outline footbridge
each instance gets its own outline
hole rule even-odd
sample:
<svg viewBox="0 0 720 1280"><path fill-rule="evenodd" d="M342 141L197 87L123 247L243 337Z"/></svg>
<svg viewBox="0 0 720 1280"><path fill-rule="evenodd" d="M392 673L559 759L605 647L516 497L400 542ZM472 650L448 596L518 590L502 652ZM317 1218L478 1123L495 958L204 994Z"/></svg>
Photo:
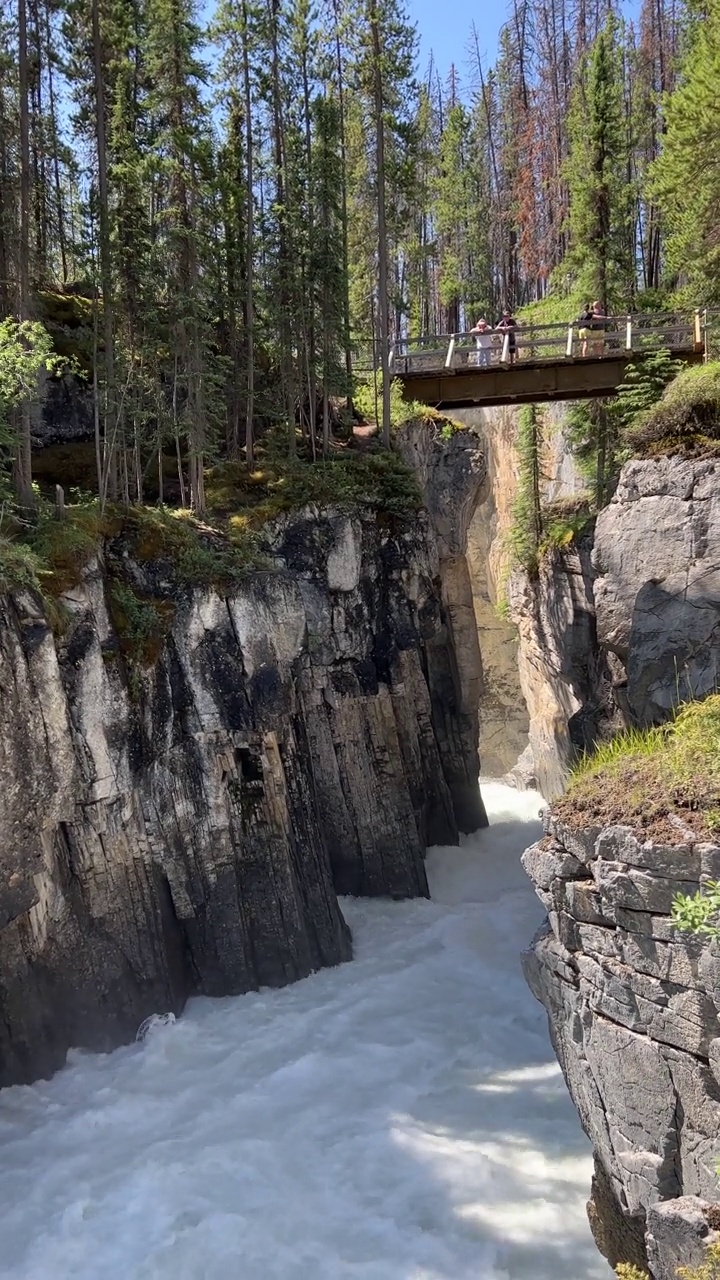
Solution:
<svg viewBox="0 0 720 1280"><path fill-rule="evenodd" d="M390 375L401 382L404 398L443 408L546 402L613 395L624 377L628 364L663 348L690 365L706 360L710 330L720 328L720 314L697 311L684 313L643 313L603 317L603 328L581 338L578 324L519 324L513 331L495 332L485 350L476 350L474 333L448 334L397 340L390 352Z"/></svg>

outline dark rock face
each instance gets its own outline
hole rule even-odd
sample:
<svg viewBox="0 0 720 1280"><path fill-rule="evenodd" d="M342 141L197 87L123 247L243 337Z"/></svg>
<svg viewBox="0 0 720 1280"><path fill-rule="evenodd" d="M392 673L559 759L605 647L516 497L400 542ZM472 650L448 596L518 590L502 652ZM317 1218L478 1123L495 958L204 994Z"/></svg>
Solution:
<svg viewBox="0 0 720 1280"><path fill-rule="evenodd" d="M335 893L414 895L427 893L423 856L428 843L450 843L485 819L477 791L477 710L461 692L458 651L458 601L448 603L436 539L425 515L393 532L368 517L310 511L276 526L270 549L277 568L254 575L229 599L207 587L179 600L170 635L155 666L130 688L106 606L107 583L99 565L88 570L83 585L64 598L73 620L62 640L56 642L34 597L20 592L0 605L0 1084L30 1080L59 1067L69 1045L106 1049L134 1036L140 1021L153 1012L180 1009L188 993L227 994L288 982L351 957L351 944ZM153 565L130 568L149 593L158 589Z"/></svg>
<svg viewBox="0 0 720 1280"><path fill-rule="evenodd" d="M91 387L70 373L66 373L59 377L46 378L42 408L32 424L34 444L45 447L56 444L74 443L93 438L94 430L93 405Z"/></svg>
<svg viewBox="0 0 720 1280"><path fill-rule="evenodd" d="M706 844L665 846L637 839L627 827L574 831L550 815L547 821L548 837L525 853L522 860L549 915L524 958L524 970L531 989L547 1010L551 1039L584 1128L593 1142L597 1169L589 1213L596 1241L614 1266L622 1260L649 1266L657 1280L671 1280L677 1265L699 1262L708 1232L705 1201L717 1198L716 1160L720 1115L720 952L717 943L677 933L668 918L675 893L695 892L703 877L716 877L720 848Z"/></svg>

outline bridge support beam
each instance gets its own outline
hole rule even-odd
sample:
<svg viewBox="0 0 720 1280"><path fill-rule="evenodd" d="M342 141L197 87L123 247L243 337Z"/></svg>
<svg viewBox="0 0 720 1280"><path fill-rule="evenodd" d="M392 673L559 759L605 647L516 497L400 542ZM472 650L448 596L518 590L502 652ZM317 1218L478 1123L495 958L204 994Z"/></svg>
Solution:
<svg viewBox="0 0 720 1280"><path fill-rule="evenodd" d="M630 360L638 358L637 353L619 353L594 359L584 359L553 362L524 362L513 366L482 369L470 367L398 374L403 385L403 398L443 408L532 403L588 398L613 395L623 378ZM684 350L672 353L688 363L702 363L703 353Z"/></svg>

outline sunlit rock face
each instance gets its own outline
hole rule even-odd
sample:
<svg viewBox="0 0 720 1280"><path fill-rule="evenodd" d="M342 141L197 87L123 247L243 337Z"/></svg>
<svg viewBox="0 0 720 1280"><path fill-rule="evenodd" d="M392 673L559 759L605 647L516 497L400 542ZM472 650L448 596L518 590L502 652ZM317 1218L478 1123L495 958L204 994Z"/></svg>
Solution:
<svg viewBox="0 0 720 1280"><path fill-rule="evenodd" d="M660 458L626 463L612 501L598 516L593 556L598 642L616 663L616 691L634 720L647 724L665 720L678 702L717 691L720 674L720 465L713 459Z"/></svg>
<svg viewBox="0 0 720 1280"><path fill-rule="evenodd" d="M309 509L275 524L266 537L267 571L254 572L228 597L209 587L181 593L169 562L134 563L120 539L105 546L105 562L89 566L81 585L63 598L70 622L61 638L54 637L38 601L26 591L2 601L0 621L0 1083L30 1079L58 1067L70 1045L105 1049L134 1036L140 1021L154 1012L179 1009L189 993L226 994L286 983L351 957L351 943L335 893L405 897L428 893L423 857L428 844L450 844L485 821L477 786L478 638L467 634L458 559L440 555L438 536L425 512L405 522ZM142 597L173 596L172 627L154 665L141 674L127 667L108 610L107 566L115 556ZM476 443L460 469L472 490L481 484L482 458Z"/></svg>
<svg viewBox="0 0 720 1280"><path fill-rule="evenodd" d="M720 469L716 461L670 457L627 462L611 502L599 513L594 530L577 544L544 557L535 576L515 571L510 580L511 615L518 628L520 681L529 712L529 738L539 787L549 800L560 794L576 755L597 739L629 723L648 725L666 720L677 703L716 691L720 677Z"/></svg>
<svg viewBox="0 0 720 1280"><path fill-rule="evenodd" d="M511 775L522 785L535 781L546 790L561 784L565 774L565 742L568 738L567 722L584 700L582 689L572 690L573 680L557 679L559 646L563 636L558 636L555 654L546 654L540 637L533 629L534 600L523 597L520 608L513 609L514 598L523 585L523 576L512 568L509 540L518 488L519 462L516 445L519 410L514 406L457 410L457 416L481 437L487 460L487 477L469 529L467 555L472 583L473 601L482 652L484 677L480 716L480 753L484 772L491 776ZM565 436L566 407L562 405L543 406L544 440L541 474L542 499L547 503L576 496L585 487ZM516 762L524 752L523 765L516 769ZM557 731L561 738L556 748L553 737Z"/></svg>

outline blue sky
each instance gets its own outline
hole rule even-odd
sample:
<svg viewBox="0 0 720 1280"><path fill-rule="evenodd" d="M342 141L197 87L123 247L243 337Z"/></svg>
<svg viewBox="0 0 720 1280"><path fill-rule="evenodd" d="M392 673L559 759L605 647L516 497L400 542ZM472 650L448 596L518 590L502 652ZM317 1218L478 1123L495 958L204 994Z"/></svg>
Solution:
<svg viewBox="0 0 720 1280"><path fill-rule="evenodd" d="M510 0L441 0L407 0L409 15L417 26L420 39L419 73L425 76L431 51L443 80L454 62L462 79L469 79L470 65L468 51L473 21L477 30L481 54L485 68L494 61L497 50L498 34L510 11ZM626 18L635 18L640 6L640 0L621 0L621 8Z"/></svg>
<svg viewBox="0 0 720 1280"><path fill-rule="evenodd" d="M417 24L420 40L419 70L422 77L426 73L431 50L443 80L448 73L451 64L455 62L462 79L467 78L469 70L468 49L473 21L478 32L481 55L485 66L494 61L499 30L505 21L508 11L504 0L478 0L477 4L464 0L407 0L410 17Z"/></svg>

